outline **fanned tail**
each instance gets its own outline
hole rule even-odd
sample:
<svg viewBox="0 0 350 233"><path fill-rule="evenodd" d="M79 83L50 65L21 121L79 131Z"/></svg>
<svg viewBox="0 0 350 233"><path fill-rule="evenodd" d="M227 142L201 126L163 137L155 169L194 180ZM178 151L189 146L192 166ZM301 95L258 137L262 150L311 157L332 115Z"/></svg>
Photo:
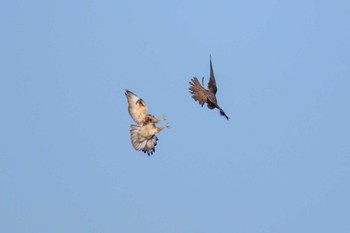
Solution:
<svg viewBox="0 0 350 233"><path fill-rule="evenodd" d="M135 150L142 151L145 153L149 154L147 155L149 156L155 152L155 147L157 144L158 139L155 134L150 137L143 137L141 133L142 129L143 126L141 126L131 125L130 133L131 135L131 142Z"/></svg>

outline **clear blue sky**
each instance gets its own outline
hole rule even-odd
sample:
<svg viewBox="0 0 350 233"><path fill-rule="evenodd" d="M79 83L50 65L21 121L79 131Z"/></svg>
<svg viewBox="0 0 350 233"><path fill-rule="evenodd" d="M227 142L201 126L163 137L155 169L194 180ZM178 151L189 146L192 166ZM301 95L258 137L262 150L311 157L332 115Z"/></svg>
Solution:
<svg viewBox="0 0 350 233"><path fill-rule="evenodd" d="M264 232L269 233L350 232L350 1L280 1L276 0L254 1L29 1L5 1L0 6L1 45L0 94L0 232L7 233L147 232L162 233ZM129 89L144 99L148 105L150 113L160 117L166 115L171 128L160 133L156 152L151 158L134 150L130 142L129 127L133 122L127 111L124 89ZM188 81L194 76L209 78L209 54L211 54L218 87L218 102L231 118L229 122L216 111L201 107L191 99L188 89Z"/></svg>

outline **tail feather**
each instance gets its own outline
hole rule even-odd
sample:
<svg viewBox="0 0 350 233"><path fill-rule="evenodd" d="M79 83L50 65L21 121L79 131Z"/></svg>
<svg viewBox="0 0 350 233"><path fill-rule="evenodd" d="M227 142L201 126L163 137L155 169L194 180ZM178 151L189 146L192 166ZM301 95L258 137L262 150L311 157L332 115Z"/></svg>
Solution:
<svg viewBox="0 0 350 233"><path fill-rule="evenodd" d="M220 107L218 107L220 111L220 115L224 116L228 121L229 119L229 118L225 113Z"/></svg>
<svg viewBox="0 0 350 233"><path fill-rule="evenodd" d="M155 147L157 144L158 139L155 134L149 137L144 137L142 134L142 126L131 125L130 133L131 135L131 142L135 150L142 151L145 153L147 153L149 155L153 154L155 151Z"/></svg>

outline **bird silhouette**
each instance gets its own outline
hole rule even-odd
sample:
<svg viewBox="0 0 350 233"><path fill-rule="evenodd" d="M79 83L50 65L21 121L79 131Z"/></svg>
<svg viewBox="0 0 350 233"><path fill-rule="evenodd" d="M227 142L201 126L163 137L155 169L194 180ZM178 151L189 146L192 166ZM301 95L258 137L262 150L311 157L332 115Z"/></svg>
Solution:
<svg viewBox="0 0 350 233"><path fill-rule="evenodd" d="M155 124L166 119L164 115L161 119L158 119L152 115L147 113L147 107L146 103L132 92L127 89L125 94L127 98L128 104L128 110L130 115L133 119L138 125L131 125L130 133L131 137L131 142L135 150L142 151L148 154L148 156L155 152L155 147L157 144L158 139L156 134L160 132L164 129L171 126L168 124L162 127L157 127Z"/></svg>
<svg viewBox="0 0 350 233"><path fill-rule="evenodd" d="M230 119L229 118L218 104L216 99L217 87L214 73L212 65L211 56L210 57L210 76L208 84L208 89L204 89L204 76L202 79L202 86L197 78L198 77L193 77L189 83L190 85L189 89L193 99L199 102L199 104L203 107L204 104L207 103L207 107L210 109L218 108L220 111L220 115L224 116L228 121Z"/></svg>

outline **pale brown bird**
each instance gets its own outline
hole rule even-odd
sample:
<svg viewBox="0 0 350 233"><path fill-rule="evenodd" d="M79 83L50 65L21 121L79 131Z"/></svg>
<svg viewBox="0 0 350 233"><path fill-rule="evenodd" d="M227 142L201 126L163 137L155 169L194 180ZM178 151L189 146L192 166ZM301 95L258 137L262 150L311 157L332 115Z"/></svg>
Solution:
<svg viewBox="0 0 350 233"><path fill-rule="evenodd" d="M150 155L155 152L155 147L157 144L158 139L155 134L161 132L164 128L168 128L171 126L168 124L162 127L156 127L155 124L166 119L164 115L161 119L158 119L152 115L147 113L147 106L145 102L140 98L127 89L125 95L127 96L128 104L128 110L130 115L133 119L138 125L131 125L130 133L131 135L131 142L135 150L142 151Z"/></svg>
<svg viewBox="0 0 350 233"><path fill-rule="evenodd" d="M192 78L190 82L189 81L190 86L189 90L192 95L193 100L200 102L198 103L203 107L204 104L207 103L207 107L210 109L218 108L220 111L220 115L224 116L228 121L229 118L217 103L216 95L217 91L217 87L215 78L212 66L211 57L210 58L210 78L208 84L208 89L204 89L204 76L202 79L202 86L200 83L197 78L197 77Z"/></svg>

